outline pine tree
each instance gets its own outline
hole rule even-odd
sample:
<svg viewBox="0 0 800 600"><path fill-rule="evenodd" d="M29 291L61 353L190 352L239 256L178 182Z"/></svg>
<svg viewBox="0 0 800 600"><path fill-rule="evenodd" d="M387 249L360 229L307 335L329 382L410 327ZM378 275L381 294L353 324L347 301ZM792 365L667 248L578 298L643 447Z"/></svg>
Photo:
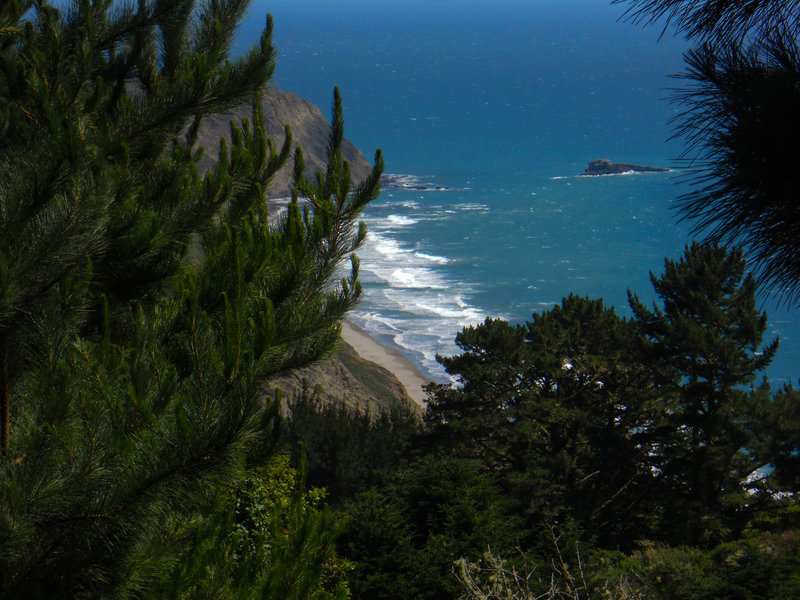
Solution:
<svg viewBox="0 0 800 600"><path fill-rule="evenodd" d="M653 398L649 376L637 360L635 329L601 301L571 295L551 310L536 315L525 325L511 325L502 320L488 319L479 326L466 328L455 338L463 354L438 359L464 385L432 387L426 418L432 436L443 451L480 460L485 468L501 474L508 493L519 501L519 510L526 515L528 531L539 532L546 522L575 523L589 536L596 536L598 544L629 545L646 527L646 508L641 501L651 478L648 455L649 431Z"/></svg>
<svg viewBox="0 0 800 600"><path fill-rule="evenodd" d="M685 156L693 188L679 199L678 207L681 218L690 220L694 233L703 234L705 241L744 246L749 267L757 273L759 286L796 305L800 300L800 217L796 200L800 187L796 169L800 156L796 141L800 132L800 61L800 2L796 0L764 0L743 2L739 0L613 0L630 6L625 14L635 22L649 24L662 20L697 45L685 54L686 70L677 76L687 84L675 91L675 100L684 110L677 118L676 136L686 142Z"/></svg>
<svg viewBox="0 0 800 600"><path fill-rule="evenodd" d="M746 273L741 250L730 251L717 245L704 245L694 242L679 261L666 260L664 273L657 277L651 273L651 280L663 306L655 305L651 312L634 294L628 294L636 322L647 341L642 350L643 361L652 368L662 403L661 417L654 424L656 433L654 450L664 508L672 517L662 520L668 527L675 524L676 543L705 543L717 541L743 524L756 505L748 496L747 478L760 466L752 452L753 446L752 430L759 425L748 418L752 413L751 404L756 397L769 404L768 398L746 389L771 362L779 343L777 338L762 346L767 315L756 310L754 278Z"/></svg>
<svg viewBox="0 0 800 600"><path fill-rule="evenodd" d="M785 386L773 394L769 385L763 385L752 392L748 415L753 424L752 431L753 437L751 451L761 465L769 465L769 469L762 470L759 474L761 483L769 495L788 500L788 505L794 503L800 490L800 454L797 450L800 446L800 391L790 385Z"/></svg>
<svg viewBox="0 0 800 600"><path fill-rule="evenodd" d="M271 215L264 193L272 175L289 158L290 132L280 150L264 137L258 99L274 67L270 18L258 45L233 61L228 56L232 35L247 7L248 1L75 1L61 8L42 2L13 0L0 5L0 189L0 402L3 414L0 498L0 595L7 597L144 596L180 565L221 493L242 471L247 453L272 443L277 407L261 408L260 385L265 376L309 362L326 351L338 337L340 319L360 295L355 257L349 277L334 285L337 268L363 240L365 230L352 231L360 211L377 193L382 161L378 151L371 177L352 189L348 165L341 157L341 97L335 91L328 168L313 185L301 177L302 156L296 156L297 186L310 201L304 209L296 197L283 216ZM254 105L253 118L232 126L231 147L221 143L220 164L202 176L195 166L203 151L193 147L202 116L249 101Z"/></svg>
<svg viewBox="0 0 800 600"><path fill-rule="evenodd" d="M563 529L574 523L578 534L605 548L632 548L636 540L653 539L678 544L714 544L738 534L760 511L775 507L774 491L792 492L797 473L795 392L789 387L772 400L767 381L753 387L777 351L778 339L762 344L767 316L756 309L754 279L746 273L741 251L694 243L679 260L667 260L664 275L650 277L660 301L651 310L631 293L632 320L622 319L600 301L573 296L521 326L494 319L461 331L455 340L463 353L438 359L462 384L432 386L426 418L433 446L447 454L478 460L484 469L500 475L503 487L525 516L529 545L546 522L558 522ZM771 464L775 469L769 478L762 471Z"/></svg>

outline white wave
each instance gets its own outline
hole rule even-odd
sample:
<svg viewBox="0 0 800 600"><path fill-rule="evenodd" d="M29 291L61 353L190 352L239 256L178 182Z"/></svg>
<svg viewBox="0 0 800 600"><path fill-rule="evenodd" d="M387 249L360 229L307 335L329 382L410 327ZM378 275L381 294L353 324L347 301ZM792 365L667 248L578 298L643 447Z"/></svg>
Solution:
<svg viewBox="0 0 800 600"><path fill-rule="evenodd" d="M470 314L479 315L478 311L473 308L469 303L465 301L462 295L457 294L453 298L457 306L462 309L466 309Z"/></svg>
<svg viewBox="0 0 800 600"><path fill-rule="evenodd" d="M416 289L427 289L431 290L440 289L446 289L446 287L438 274L430 269L422 267L405 267L393 269L385 279L391 287L395 288Z"/></svg>
<svg viewBox="0 0 800 600"><path fill-rule="evenodd" d="M458 306L454 296L438 293L429 294L410 294L401 300L409 302L416 312L418 312L446 319L448 329L453 337L457 330L465 326L474 325L482 321L484 316L480 311L469 305Z"/></svg>
<svg viewBox="0 0 800 600"><path fill-rule="evenodd" d="M460 204L457 204L453 207L462 211L470 211L489 212L489 206L479 203L464 203Z"/></svg>
<svg viewBox="0 0 800 600"><path fill-rule="evenodd" d="M379 254L387 258L396 258L403 255L411 254L412 251L401 247L397 241L391 238L373 233L367 236L371 243L371 247Z"/></svg>
<svg viewBox="0 0 800 600"><path fill-rule="evenodd" d="M425 213L418 216L412 216L392 214L385 217L369 217L362 219L366 224L370 233L375 232L380 233L391 232L416 225L424 221L438 221L447 218L433 208L431 208Z"/></svg>
<svg viewBox="0 0 800 600"><path fill-rule="evenodd" d="M666 169L663 171L640 171L630 170L618 173L587 174L578 175L575 177L588 178L604 177L625 176L637 176L658 175L664 173L668 173L674 171L671 169Z"/></svg>
<svg viewBox="0 0 800 600"><path fill-rule="evenodd" d="M400 319L394 319L373 311L359 313L358 316L363 320L364 324L369 323L370 327L363 327L373 333L379 333L382 335L395 335L401 333L403 326L403 321Z"/></svg>
<svg viewBox="0 0 800 600"><path fill-rule="evenodd" d="M381 340L394 345L409 358L420 366L429 376L440 382L453 381L436 360L436 353L455 354L457 349L453 341L455 335L448 331L441 331L440 321L433 319L423 322L407 319L391 318L374 311L358 312L350 315L356 323L371 335Z"/></svg>
<svg viewBox="0 0 800 600"><path fill-rule="evenodd" d="M459 351L454 343L455 336L463 327L480 323L485 317L485 313L470 303L471 285L448 277L445 265L452 262L451 258L427 252L424 244L410 245L395 237L399 227L392 227L390 219L382 218L369 223L369 234L360 252L364 295L360 309L354 315L367 331L390 341L425 370L441 381L447 381L449 377L435 360L435 354L452 355ZM444 207L440 207L418 220L444 217ZM394 223L405 223L415 220L401 212L394 214Z"/></svg>
<svg viewBox="0 0 800 600"><path fill-rule="evenodd" d="M451 319L460 319L462 316L462 311L448 308L446 306L440 305L425 301L418 301L414 303L417 308L434 315Z"/></svg>
<svg viewBox="0 0 800 600"><path fill-rule="evenodd" d="M391 225L396 226L408 226L416 224L419 221L417 220L406 216L392 214L385 218Z"/></svg>
<svg viewBox="0 0 800 600"><path fill-rule="evenodd" d="M462 293L449 294L445 290L396 288L391 287L383 290L379 297L365 298L365 304L369 304L368 312L359 312L356 316L363 320L362 326L371 333L389 339L437 380L457 382L434 360L437 354L447 356L459 353L454 341L456 335L462 328L480 323L486 318L482 311L471 305Z"/></svg>
<svg viewBox="0 0 800 600"><path fill-rule="evenodd" d="M421 252L415 252L415 256L424 260L427 261L438 264L448 264L451 260L445 257L428 254Z"/></svg>
<svg viewBox="0 0 800 600"><path fill-rule="evenodd" d="M403 246L389 235L372 232L368 237L367 242L360 253L362 268L366 273L370 273L394 288L419 289L445 289L448 285L441 272L437 270L436 266L449 263L449 258L418 252Z"/></svg>

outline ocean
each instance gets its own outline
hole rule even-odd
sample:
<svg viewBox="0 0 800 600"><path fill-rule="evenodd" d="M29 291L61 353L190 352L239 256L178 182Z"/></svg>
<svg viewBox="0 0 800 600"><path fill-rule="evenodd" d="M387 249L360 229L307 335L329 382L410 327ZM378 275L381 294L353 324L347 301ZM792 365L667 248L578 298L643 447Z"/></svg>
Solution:
<svg viewBox="0 0 800 600"><path fill-rule="evenodd" d="M620 21L622 9L599 0L296 0L256 1L239 35L238 49L255 40L268 11L274 15L278 62L273 84L310 100L327 112L336 85L344 98L346 135L371 159L375 148L383 148L387 173L397 176L363 215L370 233L360 253L364 298L350 318L374 337L396 347L437 380L447 378L434 356L456 353L454 338L460 329L494 315L517 323L553 306L571 292L602 299L627 317L629 289L648 302L655 299L648 273L661 273L665 257L678 258L691 239L688 225L677 223L672 204L685 187L676 172L590 177L578 177L590 160L601 158L670 168L683 148L680 140L668 140L678 107L668 101L669 89L678 83L666 76L681 70L685 43L654 27L646 29ZM768 296L761 301L769 316L767 341L780 334L782 346L767 374L775 386L800 378L800 310L789 310Z"/></svg>

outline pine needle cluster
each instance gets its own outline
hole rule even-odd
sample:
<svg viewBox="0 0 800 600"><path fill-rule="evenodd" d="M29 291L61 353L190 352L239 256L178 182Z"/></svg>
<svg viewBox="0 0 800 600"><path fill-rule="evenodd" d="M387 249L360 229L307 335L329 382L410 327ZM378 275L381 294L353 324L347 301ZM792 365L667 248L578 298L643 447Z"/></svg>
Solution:
<svg viewBox="0 0 800 600"><path fill-rule="evenodd" d="M797 208L798 190L797 165L800 159L797 140L800 129L797 107L800 101L800 4L797 0L613 0L629 6L624 16L636 23L651 24L660 21L696 44L684 54L686 69L676 77L686 85L674 91L673 99L682 110L675 120L675 137L685 142L685 151L679 162L687 168L692 189L680 198L677 207L680 217L691 223L693 233L702 235L706 241L742 247L762 291L771 292L791 306L800 303L800 215Z"/></svg>
<svg viewBox="0 0 800 600"><path fill-rule="evenodd" d="M263 407L259 388L265 376L308 363L328 350L339 335L339 320L360 296L355 257L350 276L336 284L334 274L364 239L363 227L353 231L359 212L377 193L382 163L379 151L370 178L354 189L341 151L341 97L335 93L328 169L314 185L299 178L297 188L312 201L302 211L297 196L284 216L272 215L264 194L274 173L290 159L291 131L281 149L265 138L259 100L274 69L271 17L255 47L233 60L229 56L232 36L248 6L247 0L142 0L134 2L76 0L65 4L12 0L0 4L0 406L2 414L0 485L0 596L9 597L143 596L178 568L220 492L241 474L248 449L272 442L277 406ZM233 124L230 148L221 141L219 165L203 175L195 167L203 152L194 146L201 118L245 102L254 104L253 119Z"/></svg>

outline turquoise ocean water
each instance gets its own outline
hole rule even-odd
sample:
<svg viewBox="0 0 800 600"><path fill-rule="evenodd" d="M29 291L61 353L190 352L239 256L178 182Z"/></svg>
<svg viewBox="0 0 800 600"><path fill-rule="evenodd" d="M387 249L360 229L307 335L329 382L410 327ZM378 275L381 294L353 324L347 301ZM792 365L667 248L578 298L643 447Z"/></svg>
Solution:
<svg viewBox="0 0 800 600"><path fill-rule="evenodd" d="M412 176L404 180L424 189L386 189L364 215L371 234L360 254L365 295L352 320L374 335L398 348L434 376L444 377L433 357L455 352L454 335L464 326L494 315L518 322L552 306L570 292L601 298L627 316L627 289L654 300L648 272L662 270L664 257L678 257L689 240L688 226L678 224L670 207L682 189L674 173L577 178L589 160L607 157L617 161L669 167L682 148L679 141L666 142L677 107L667 102L668 88L677 84L665 75L681 70L683 43L668 36L658 41L659 28L643 29L618 21L622 11L601 0L342 0L336 3L320 0L256 1L240 36L241 46L254 38L268 11L274 15L279 60L273 84L311 100L327 112L334 85L341 87L345 105L346 134L370 159L375 148L383 148L387 173ZM781 335L781 348L768 374L775 384L800 378L800 310L789 311L767 297L761 303L770 316L768 338Z"/></svg>

